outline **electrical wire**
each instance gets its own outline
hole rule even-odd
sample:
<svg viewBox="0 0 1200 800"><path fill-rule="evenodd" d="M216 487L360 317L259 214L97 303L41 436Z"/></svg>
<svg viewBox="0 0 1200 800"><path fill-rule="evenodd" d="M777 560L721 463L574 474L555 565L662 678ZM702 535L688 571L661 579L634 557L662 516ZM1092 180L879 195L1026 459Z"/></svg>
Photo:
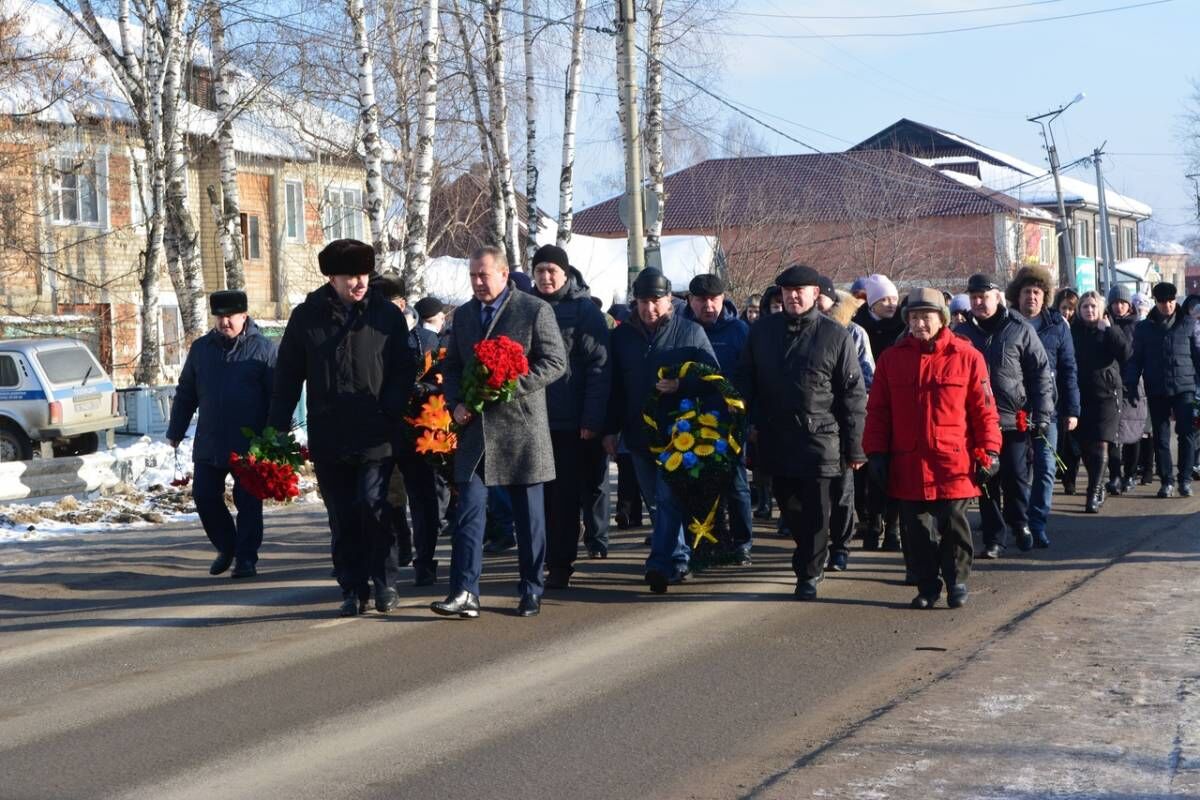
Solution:
<svg viewBox="0 0 1200 800"><path fill-rule="evenodd" d="M899 19L970 14L1055 4L1064 0L1034 0L1030 2L975 8L887 14L842 15L815 15L754 12L731 10L724 12L737 16L760 17L776 19L827 21L845 21Z"/></svg>

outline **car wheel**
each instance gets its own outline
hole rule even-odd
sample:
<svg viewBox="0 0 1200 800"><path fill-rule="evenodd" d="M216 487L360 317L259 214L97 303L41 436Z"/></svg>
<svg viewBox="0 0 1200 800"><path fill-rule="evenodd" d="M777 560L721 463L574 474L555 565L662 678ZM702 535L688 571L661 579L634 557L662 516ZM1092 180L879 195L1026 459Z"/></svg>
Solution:
<svg viewBox="0 0 1200 800"><path fill-rule="evenodd" d="M7 462L28 460L32 458L32 442L23 432L10 423L0 424L0 462Z"/></svg>

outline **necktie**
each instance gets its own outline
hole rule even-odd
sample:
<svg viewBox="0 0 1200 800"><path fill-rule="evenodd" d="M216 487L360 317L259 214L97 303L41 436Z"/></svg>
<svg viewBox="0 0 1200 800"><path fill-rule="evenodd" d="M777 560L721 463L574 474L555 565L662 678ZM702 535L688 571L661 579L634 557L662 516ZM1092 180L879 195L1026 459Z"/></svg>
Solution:
<svg viewBox="0 0 1200 800"><path fill-rule="evenodd" d="M489 305L482 308L482 326L485 334L493 318L496 309Z"/></svg>

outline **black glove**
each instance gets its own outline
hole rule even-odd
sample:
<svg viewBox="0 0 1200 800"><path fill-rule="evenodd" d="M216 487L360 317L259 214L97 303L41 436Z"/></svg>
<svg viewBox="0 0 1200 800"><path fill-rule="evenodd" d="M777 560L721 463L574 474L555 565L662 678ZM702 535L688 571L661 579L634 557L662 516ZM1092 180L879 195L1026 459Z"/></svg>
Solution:
<svg viewBox="0 0 1200 800"><path fill-rule="evenodd" d="M890 457L885 454L877 454L868 454L867 469L869 479L886 492L888 485L888 478Z"/></svg>
<svg viewBox="0 0 1200 800"><path fill-rule="evenodd" d="M1031 427L1031 431L1033 435L1044 439L1048 437L1050 428L1050 423L1044 420L1035 422Z"/></svg>
<svg viewBox="0 0 1200 800"><path fill-rule="evenodd" d="M989 460L986 465L982 462L977 460L975 466L975 475L977 483L981 486L986 484L989 480L997 474L999 470L999 454L988 450L986 454Z"/></svg>

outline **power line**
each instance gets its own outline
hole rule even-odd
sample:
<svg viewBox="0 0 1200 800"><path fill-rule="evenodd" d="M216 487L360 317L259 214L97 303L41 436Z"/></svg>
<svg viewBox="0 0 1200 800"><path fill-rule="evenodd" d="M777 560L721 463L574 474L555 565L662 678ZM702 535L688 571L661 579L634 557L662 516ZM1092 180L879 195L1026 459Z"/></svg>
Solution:
<svg viewBox="0 0 1200 800"><path fill-rule="evenodd" d="M812 15L754 12L730 10L724 13L740 16L760 17L780 19L837 21L874 20L897 19L945 16L980 13L1053 4L1063 2L1063 0L1034 0L1030 2L975 8L889 14L849 15Z"/></svg>

